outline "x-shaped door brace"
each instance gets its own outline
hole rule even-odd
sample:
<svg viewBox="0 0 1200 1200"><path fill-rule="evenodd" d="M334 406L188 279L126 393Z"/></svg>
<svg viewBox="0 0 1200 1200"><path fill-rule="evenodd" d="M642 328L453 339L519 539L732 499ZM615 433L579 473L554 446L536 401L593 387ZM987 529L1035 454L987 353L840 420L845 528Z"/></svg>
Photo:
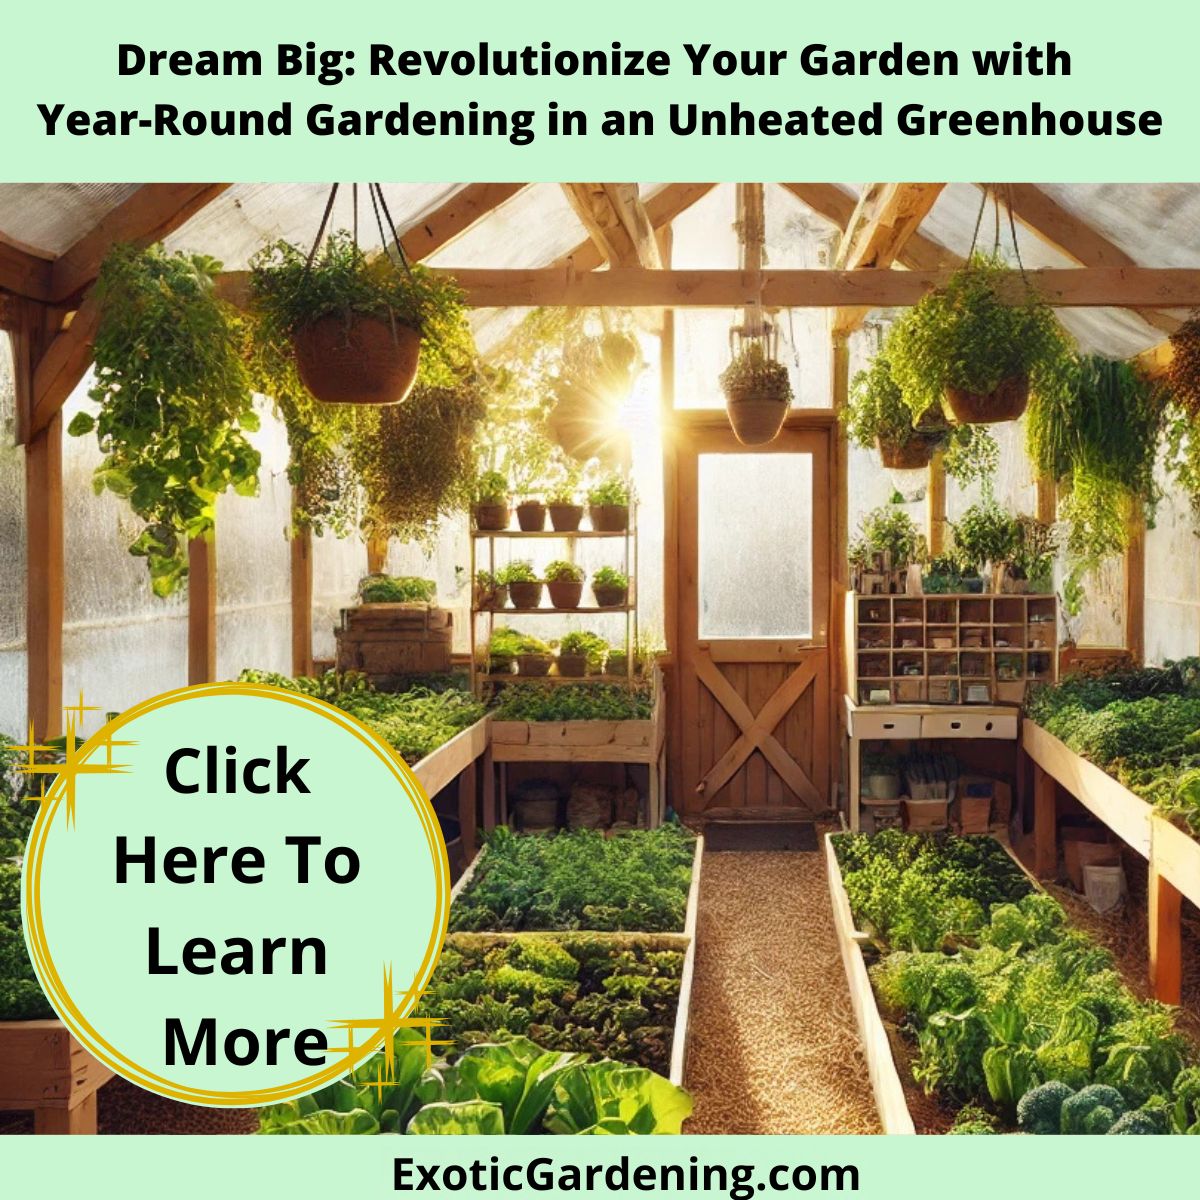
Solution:
<svg viewBox="0 0 1200 1200"><path fill-rule="evenodd" d="M740 736L712 766L696 788L697 793L713 795L721 789L746 762L755 749L759 750L789 788L814 808L821 808L825 804L818 791L796 761L773 735L775 729L816 677L817 658L813 657L802 663L783 681L757 714L753 714L742 697L715 663L707 650L699 650L696 664L697 675L740 730Z"/></svg>

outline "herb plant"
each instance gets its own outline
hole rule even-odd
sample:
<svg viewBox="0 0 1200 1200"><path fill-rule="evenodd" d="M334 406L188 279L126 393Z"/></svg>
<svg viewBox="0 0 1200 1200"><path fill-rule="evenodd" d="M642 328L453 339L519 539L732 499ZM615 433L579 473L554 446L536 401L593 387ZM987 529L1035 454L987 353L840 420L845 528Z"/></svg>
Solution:
<svg viewBox="0 0 1200 1200"><path fill-rule="evenodd" d="M437 586L434 580L410 576L372 576L364 579L360 585L360 594L364 603L433 603L436 598Z"/></svg>
<svg viewBox="0 0 1200 1200"><path fill-rule="evenodd" d="M587 496L588 503L593 506L629 506L631 499L631 490L627 477L618 473L610 473L599 482L588 489Z"/></svg>
<svg viewBox="0 0 1200 1200"><path fill-rule="evenodd" d="M583 568L574 563L564 560L554 560L545 567L544 575L546 582L580 582L584 580L585 574Z"/></svg>
<svg viewBox="0 0 1200 1200"><path fill-rule="evenodd" d="M740 350L719 377L720 385L727 399L734 401L744 398L771 400L789 404L794 396L786 366L768 355L760 341L750 341Z"/></svg>
<svg viewBox="0 0 1200 1200"><path fill-rule="evenodd" d="M491 710L497 720L547 722L582 720L646 720L651 716L653 703L649 684L630 689L623 685L581 684L575 685L548 686L533 684L517 684L504 687ZM625 659L624 652L612 651L609 655L610 666L615 658Z"/></svg>
<svg viewBox="0 0 1200 1200"><path fill-rule="evenodd" d="M500 569L496 574L497 581L502 584L530 582L537 582L538 578L530 560L514 560Z"/></svg>
<svg viewBox="0 0 1200 1200"><path fill-rule="evenodd" d="M900 569L917 560L920 547L920 539L917 529L910 516L901 508L891 505L886 505L875 509L865 515L860 522L859 537L852 549L853 561L858 557L864 566L872 554L889 555L892 569Z"/></svg>
<svg viewBox="0 0 1200 1200"><path fill-rule="evenodd" d="M603 566L596 570L592 577L593 587L598 586L604 588L628 588L629 582L628 576L616 568L609 566Z"/></svg>
<svg viewBox="0 0 1200 1200"><path fill-rule="evenodd" d="M609 643L597 634L587 631L572 631L563 636L559 645L560 656L584 656L587 660L588 670L593 673L599 671L609 650Z"/></svg>
<svg viewBox="0 0 1200 1200"><path fill-rule="evenodd" d="M494 470L489 470L483 472L476 477L472 486L472 499L475 504L502 505L507 504L509 491L507 479L502 473Z"/></svg>
<svg viewBox="0 0 1200 1200"><path fill-rule="evenodd" d="M977 573L987 564L998 565L1009 561L1018 544L1020 529L1015 518L1010 515L992 498L988 498L969 507L952 527L955 551L964 567L973 568Z"/></svg>

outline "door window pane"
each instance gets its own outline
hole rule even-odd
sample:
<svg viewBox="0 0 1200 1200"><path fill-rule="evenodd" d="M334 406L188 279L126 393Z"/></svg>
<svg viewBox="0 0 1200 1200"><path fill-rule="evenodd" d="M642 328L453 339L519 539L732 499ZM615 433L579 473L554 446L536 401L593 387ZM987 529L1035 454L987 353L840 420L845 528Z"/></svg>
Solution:
<svg viewBox="0 0 1200 1200"><path fill-rule="evenodd" d="M812 637L812 457L807 453L750 453L702 454L698 462L699 587L699 636L703 639L742 638L789 639Z"/></svg>

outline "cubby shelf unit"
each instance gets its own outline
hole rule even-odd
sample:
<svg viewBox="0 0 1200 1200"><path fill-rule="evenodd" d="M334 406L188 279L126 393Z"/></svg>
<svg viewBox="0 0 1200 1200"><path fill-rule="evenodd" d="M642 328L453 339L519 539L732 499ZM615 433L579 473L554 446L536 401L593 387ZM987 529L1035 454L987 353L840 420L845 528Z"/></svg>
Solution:
<svg viewBox="0 0 1200 1200"><path fill-rule="evenodd" d="M1021 703L1029 683L1054 681L1057 676L1057 598L1052 595L991 594L867 595L853 593L847 597L847 667L850 695L859 703L901 704Z"/></svg>

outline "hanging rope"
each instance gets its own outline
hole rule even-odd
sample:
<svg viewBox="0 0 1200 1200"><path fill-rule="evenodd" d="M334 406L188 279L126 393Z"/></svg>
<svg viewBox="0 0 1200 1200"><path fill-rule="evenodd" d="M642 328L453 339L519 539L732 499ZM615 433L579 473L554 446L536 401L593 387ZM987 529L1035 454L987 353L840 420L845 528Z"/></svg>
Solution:
<svg viewBox="0 0 1200 1200"><path fill-rule="evenodd" d="M311 269L318 248L325 233L338 191L340 184L334 183L331 188L326 204L320 225L306 261L305 277Z"/></svg>

